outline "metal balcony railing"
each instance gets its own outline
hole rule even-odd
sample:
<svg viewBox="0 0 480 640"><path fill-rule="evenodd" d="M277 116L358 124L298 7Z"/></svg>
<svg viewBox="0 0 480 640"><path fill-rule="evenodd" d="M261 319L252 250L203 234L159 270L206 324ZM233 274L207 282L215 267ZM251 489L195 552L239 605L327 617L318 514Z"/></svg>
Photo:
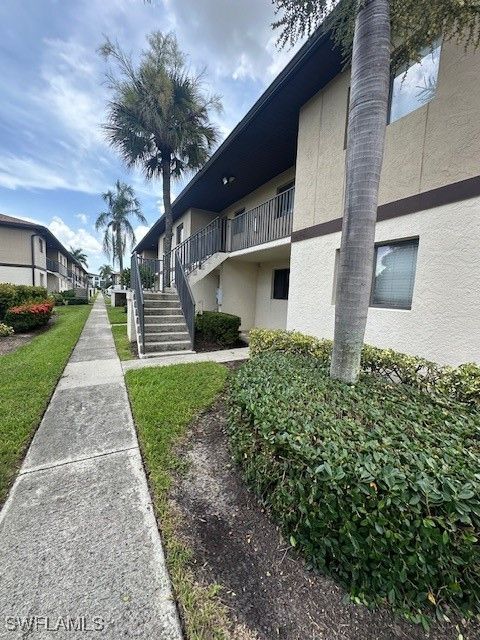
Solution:
<svg viewBox="0 0 480 640"><path fill-rule="evenodd" d="M52 259L47 257L46 260L46 266L47 270L52 272L57 273L63 276L68 277L68 270L65 266L58 262Z"/></svg>
<svg viewBox="0 0 480 640"><path fill-rule="evenodd" d="M231 252L248 248L286 237L291 235L293 219L294 186L268 200L260 205L237 216L231 221L230 248Z"/></svg>
<svg viewBox="0 0 480 640"><path fill-rule="evenodd" d="M212 255L219 252L231 252L245 249L290 236L292 231L294 198L295 188L293 187L268 200L260 205L239 215L232 219L218 217L198 232L192 235L174 249L171 258L171 270L175 269L174 255L178 255L184 270L187 275L197 268Z"/></svg>

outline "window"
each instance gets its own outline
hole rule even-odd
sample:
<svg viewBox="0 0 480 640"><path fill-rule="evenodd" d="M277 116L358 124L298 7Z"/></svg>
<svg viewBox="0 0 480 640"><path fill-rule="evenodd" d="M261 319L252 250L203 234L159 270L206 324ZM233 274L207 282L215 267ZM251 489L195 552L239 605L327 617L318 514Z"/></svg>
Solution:
<svg viewBox="0 0 480 640"><path fill-rule="evenodd" d="M40 253L43 253L44 252L43 247L43 241L40 237L38 240L39 240L39 249Z"/></svg>
<svg viewBox="0 0 480 640"><path fill-rule="evenodd" d="M371 298L371 306L405 309L411 308L413 294L418 247L418 239L383 244L375 246L374 275Z"/></svg>
<svg viewBox="0 0 480 640"><path fill-rule="evenodd" d="M232 227L233 231L233 234L237 234L242 233L244 232L245 224L245 217L239 217L242 216L245 212L245 207L236 212L234 215L234 219Z"/></svg>
<svg viewBox="0 0 480 640"><path fill-rule="evenodd" d="M290 269L289 268L285 269L278 269L274 270L273 275L273 299L284 300L288 300L289 285L289 281Z"/></svg>
<svg viewBox="0 0 480 640"><path fill-rule="evenodd" d="M177 226L176 231L176 245L180 245L183 241L184 231L184 227L183 223L181 223Z"/></svg>
<svg viewBox="0 0 480 640"><path fill-rule="evenodd" d="M293 209L293 192L290 190L294 187L295 181L290 181L290 182L277 189L277 194L275 214L275 218L279 218L283 216L287 215L291 213Z"/></svg>
<svg viewBox="0 0 480 640"><path fill-rule="evenodd" d="M389 122L394 122L432 100L435 96L437 87L441 44L439 40L422 51L421 60L400 70L392 79L390 91L390 99Z"/></svg>

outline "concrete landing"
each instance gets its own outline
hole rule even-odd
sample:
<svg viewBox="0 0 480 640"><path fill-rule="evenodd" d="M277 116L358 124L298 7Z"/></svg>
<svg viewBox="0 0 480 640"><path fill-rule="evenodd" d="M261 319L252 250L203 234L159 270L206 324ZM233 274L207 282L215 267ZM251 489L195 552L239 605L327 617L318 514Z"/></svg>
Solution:
<svg viewBox="0 0 480 640"><path fill-rule="evenodd" d="M221 363L245 360L249 358L249 347L242 348L238 348L207 352L191 352L183 353L179 352L174 355L155 357L145 359L122 361L122 367L124 372L133 369L137 369L147 367L165 366L175 364L205 362L214 362Z"/></svg>
<svg viewBox="0 0 480 640"><path fill-rule="evenodd" d="M181 631L134 428L120 362L117 357L102 297L96 301L81 337L59 383L0 516L0 639L28 638L34 640L54 637L59 640L94 637L111 640L122 638L181 640Z"/></svg>

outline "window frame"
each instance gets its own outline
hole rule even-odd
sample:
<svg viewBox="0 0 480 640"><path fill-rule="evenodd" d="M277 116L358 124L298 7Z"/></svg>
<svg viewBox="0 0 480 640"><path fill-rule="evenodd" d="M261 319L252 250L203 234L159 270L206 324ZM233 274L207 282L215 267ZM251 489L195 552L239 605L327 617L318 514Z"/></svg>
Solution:
<svg viewBox="0 0 480 640"><path fill-rule="evenodd" d="M243 208L238 209L233 215L232 221L236 219L242 215L246 212L246 207L241 207ZM245 220L243 220L241 226L240 224L237 226L242 228L235 229L233 235L239 235L245 231Z"/></svg>
<svg viewBox="0 0 480 640"><path fill-rule="evenodd" d="M391 117L392 113L393 95L393 88L395 79L399 76L399 71L392 68L390 64L390 73L389 92L388 101L387 122L387 126L399 121L429 104L435 99L438 86L440 67L443 43L442 38L436 38L428 45L431 49L428 55L431 55L433 50L439 48L439 56L437 74L436 89L435 96L423 104L408 112L392 121ZM406 69L404 69L403 74L408 73L409 69L417 62L410 60L407 64ZM434 45L438 42L438 45Z"/></svg>
<svg viewBox="0 0 480 640"><path fill-rule="evenodd" d="M280 268L274 268L272 271L272 278L271 299L273 300L288 301L289 297L290 277L290 267L284 267ZM287 279L287 288L285 297L275 297L275 282L276 274L280 272L288 272Z"/></svg>
<svg viewBox="0 0 480 640"><path fill-rule="evenodd" d="M412 236L412 237L376 242L374 246L374 256L369 304L369 307L374 308L409 311L412 309L416 278L419 243L419 236ZM412 244L416 244L417 252L415 267L414 280L411 300L409 306L400 306L389 304L374 303L375 277L377 262L377 256L378 248L385 246Z"/></svg>
<svg viewBox="0 0 480 640"><path fill-rule="evenodd" d="M184 230L184 226L183 222L182 222L177 225L177 226L175 230L176 242L176 246L178 246L184 241L181 237Z"/></svg>

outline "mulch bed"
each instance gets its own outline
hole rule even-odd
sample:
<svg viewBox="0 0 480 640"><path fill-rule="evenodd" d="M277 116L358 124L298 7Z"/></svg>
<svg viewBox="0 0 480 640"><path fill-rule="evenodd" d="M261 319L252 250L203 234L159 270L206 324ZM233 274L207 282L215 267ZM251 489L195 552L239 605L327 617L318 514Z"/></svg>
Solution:
<svg viewBox="0 0 480 640"><path fill-rule="evenodd" d="M213 341L209 341L205 339L201 336L197 335L195 338L195 343L194 348L196 352L207 352L218 351L227 349L244 348L248 346L247 343L243 342L242 340L238 340L233 346L229 347L222 346L218 343Z"/></svg>
<svg viewBox="0 0 480 640"><path fill-rule="evenodd" d="M51 328L55 321L55 315L49 321L47 325L36 330L25 333L14 334L13 336L4 337L0 337L0 355L4 355L13 352L22 346L30 342L35 337Z"/></svg>
<svg viewBox="0 0 480 640"><path fill-rule="evenodd" d="M239 468L233 463L228 450L225 403L222 397L209 411L199 417L192 426L189 438L181 447L180 456L189 462L189 472L177 478L171 499L181 514L179 534L188 540L194 555L194 572L197 580L204 584L218 583L224 587L220 596L229 609L232 626L232 638L246 627L249 638L261 640L425 640L457 640L459 632L454 625L437 625L427 634L418 626L411 625L384 609L371 610L350 603L343 589L331 579L311 570L282 537L278 529L243 482ZM480 639L480 624L460 624L464 640Z"/></svg>

